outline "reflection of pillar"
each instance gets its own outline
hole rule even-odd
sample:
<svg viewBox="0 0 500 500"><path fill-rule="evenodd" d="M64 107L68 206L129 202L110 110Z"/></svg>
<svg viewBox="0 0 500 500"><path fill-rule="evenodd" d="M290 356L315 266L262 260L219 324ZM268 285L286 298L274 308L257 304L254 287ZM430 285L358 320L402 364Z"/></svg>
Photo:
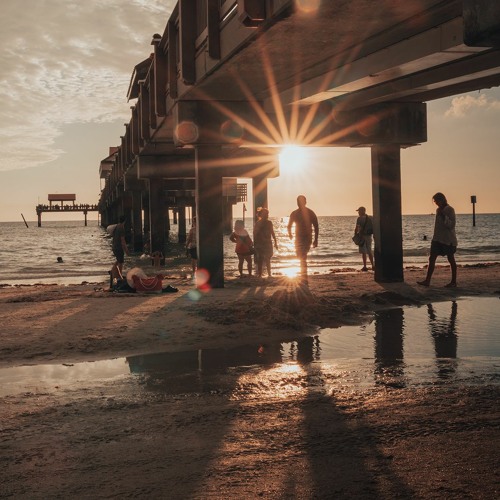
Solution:
<svg viewBox="0 0 500 500"><path fill-rule="evenodd" d="M403 363L403 342L404 314L403 309L399 308L377 313L375 324L375 360L381 367L390 366L395 366Z"/></svg>
<svg viewBox="0 0 500 500"><path fill-rule="evenodd" d="M195 156L196 190L198 265L198 269L206 269L209 273L209 284L213 287L221 289L224 285L223 230L222 207L222 172L217 166L220 161L220 149L216 147L197 146Z"/></svg>
<svg viewBox="0 0 500 500"><path fill-rule="evenodd" d="M165 255L166 251L166 232L165 221L168 220L165 216L164 201L164 195L163 182L162 178L156 177L149 177L149 211L150 233L150 249L151 253L158 251Z"/></svg>
<svg viewBox="0 0 500 500"><path fill-rule="evenodd" d="M404 280L403 271L402 227L401 200L400 149L398 145L389 145L387 146L375 146L371 147L372 171L372 185L375 247L375 282L400 282Z"/></svg>
<svg viewBox="0 0 500 500"><path fill-rule="evenodd" d="M253 220L254 218L256 221L256 209L259 207L264 207L268 208L268 190L267 175L260 175L252 178L252 183L254 214Z"/></svg>

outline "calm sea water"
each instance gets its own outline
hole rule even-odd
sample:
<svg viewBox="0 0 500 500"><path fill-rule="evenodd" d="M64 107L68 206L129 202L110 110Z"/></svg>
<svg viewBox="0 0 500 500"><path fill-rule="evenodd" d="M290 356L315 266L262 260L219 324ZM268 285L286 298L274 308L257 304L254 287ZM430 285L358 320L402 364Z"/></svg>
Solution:
<svg viewBox="0 0 500 500"><path fill-rule="evenodd" d="M93 220L86 228L81 220L60 222L46 221L40 229L31 221L29 229L22 223L0 223L0 284L60 283L75 284L85 281L94 282L106 282L113 260L110 236ZM361 261L357 248L351 241L355 220L354 216L319 217L320 236L318 248L311 251L309 261L310 272L326 273L333 269L352 268L361 268ZM476 218L476 227L472 226L471 215L458 215L457 228L458 242L457 261L462 264L500 261L500 214L478 214ZM434 215L421 215L403 216L404 260L405 265L423 266L427 260L430 242L423 239L425 234L430 240L433 231ZM293 246L286 233L287 218L272 219L278 239L279 249L273 258L273 269L276 274L286 274L290 269L299 267ZM225 272L229 276L236 272L237 262L233 244L225 236ZM174 253L167 258L166 270L174 268L189 273L190 263ZM150 261L137 255L126 261L125 268L138 265L147 269ZM176 241L178 227L172 224L171 240ZM247 217L246 226L251 234L251 221ZM57 256L63 257L63 263L57 263Z"/></svg>
<svg viewBox="0 0 500 500"><path fill-rule="evenodd" d="M500 320L499 298L466 298L419 307L396 308L376 313L371 322L362 326L347 326L319 331L318 335L285 342L274 341L263 345L244 345L230 348L148 354L100 361L70 364L47 364L0 369L0 397L29 392L59 392L67 388L90 387L101 382L124 383L132 389L139 383L143 390L173 394L208 393L233 399L237 398L252 399L266 397L298 396L317 387L323 392L349 390L356 387L390 386L399 388L453 383L479 385L486 384L500 384L500 340L497 326Z"/></svg>

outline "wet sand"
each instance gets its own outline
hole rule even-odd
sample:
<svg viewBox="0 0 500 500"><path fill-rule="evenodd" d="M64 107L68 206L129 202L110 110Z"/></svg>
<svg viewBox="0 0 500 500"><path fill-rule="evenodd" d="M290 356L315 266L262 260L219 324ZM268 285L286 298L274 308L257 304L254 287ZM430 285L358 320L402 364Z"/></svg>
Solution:
<svg viewBox="0 0 500 500"><path fill-rule="evenodd" d="M246 387L238 373L228 373L222 389L175 393L122 380L98 381L88 387L71 387L9 395L0 399L1 497L26 498L235 498L498 498L499 386L446 383L426 387L396 388L382 385L365 388L330 379L315 362L279 379L279 388L274 381L261 381L261 385L275 390L256 392L254 387ZM425 272L421 269L406 269L405 283L375 284L372 274L360 272L310 276L308 289L286 278L230 280L225 288L198 295L187 280L175 279L167 281L179 288L179 293L147 296L116 294L98 290L105 285L5 287L0 290L0 368L39 363L73 363L153 353L186 351L297 339L321 328L360 324L370 319L374 311L401 305L419 305L466 296L500 296L500 265L460 267L458 289L445 288L450 270L439 266L430 289L415 285Z"/></svg>

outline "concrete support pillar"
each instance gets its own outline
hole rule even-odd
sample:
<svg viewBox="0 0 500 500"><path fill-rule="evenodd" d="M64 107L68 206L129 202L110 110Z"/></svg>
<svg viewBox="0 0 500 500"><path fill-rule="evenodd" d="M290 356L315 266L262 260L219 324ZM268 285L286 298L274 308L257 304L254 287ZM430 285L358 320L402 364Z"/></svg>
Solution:
<svg viewBox="0 0 500 500"><path fill-rule="evenodd" d="M372 188L373 204L375 251L374 255L375 261L375 282L400 282L404 281L403 269L402 226L401 197L400 147L396 145L385 145L371 147L372 173Z"/></svg>
<svg viewBox="0 0 500 500"><path fill-rule="evenodd" d="M222 172L218 165L221 156L219 147L203 146L197 146L195 155L196 193L197 233L198 257L198 269L204 269L209 272L208 283L212 288L224 288L223 231L222 202Z"/></svg>
<svg viewBox="0 0 500 500"><path fill-rule="evenodd" d="M264 207L269 208L268 203L268 188L267 175L259 175L259 176L252 178L252 183L253 201L254 209L253 220L257 220L256 211L258 207Z"/></svg>
<svg viewBox="0 0 500 500"><path fill-rule="evenodd" d="M166 217L163 183L163 179L158 177L149 177L149 211L150 233L150 249L151 253L158 251L164 255L166 254L167 246L168 217Z"/></svg>
<svg viewBox="0 0 500 500"><path fill-rule="evenodd" d="M144 245L143 237L142 216L142 192L139 190L133 190L132 193L132 244L134 252L142 252Z"/></svg>
<svg viewBox="0 0 500 500"><path fill-rule="evenodd" d="M178 243L183 245L186 241L187 234L186 229L186 207L184 206L179 206L177 210L178 210Z"/></svg>
<svg viewBox="0 0 500 500"><path fill-rule="evenodd" d="M86 210L84 210L84 225L86 228L87 224L87 217L88 211Z"/></svg>
<svg viewBox="0 0 500 500"><path fill-rule="evenodd" d="M222 204L223 222L223 229L226 233L232 231L233 225L233 211L232 213L233 206L231 202L227 198L223 198Z"/></svg>
<svg viewBox="0 0 500 500"><path fill-rule="evenodd" d="M143 218L144 216L143 225L143 229L144 235L148 235L145 241L149 241L150 226L150 222L149 199L149 192L146 193L143 193L142 203L143 205Z"/></svg>

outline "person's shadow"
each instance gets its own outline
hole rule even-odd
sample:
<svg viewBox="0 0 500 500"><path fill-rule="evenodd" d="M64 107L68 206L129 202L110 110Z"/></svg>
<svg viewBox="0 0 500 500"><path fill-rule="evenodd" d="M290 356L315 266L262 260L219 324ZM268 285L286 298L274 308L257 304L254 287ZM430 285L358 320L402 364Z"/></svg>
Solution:
<svg viewBox="0 0 500 500"><path fill-rule="evenodd" d="M433 338L439 378L448 378L455 373L456 365L458 338L456 331L458 305L456 301L452 301L451 306L451 310L449 319L439 319L432 304L427 305L429 320L429 328L432 339Z"/></svg>

